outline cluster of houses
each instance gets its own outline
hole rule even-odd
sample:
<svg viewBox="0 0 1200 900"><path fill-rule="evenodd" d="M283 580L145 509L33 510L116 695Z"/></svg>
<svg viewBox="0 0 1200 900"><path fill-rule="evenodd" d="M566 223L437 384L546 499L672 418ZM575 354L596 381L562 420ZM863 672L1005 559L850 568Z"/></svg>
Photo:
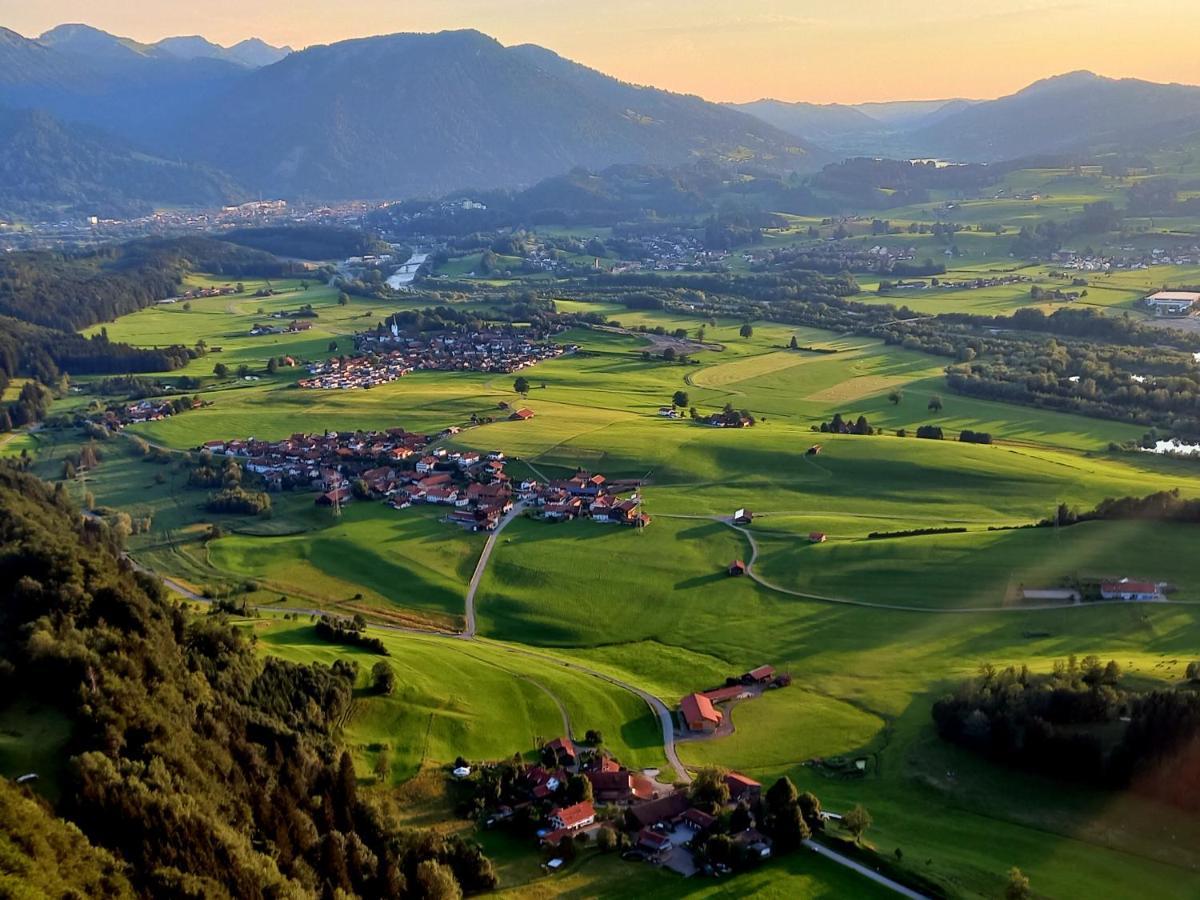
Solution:
<svg viewBox="0 0 1200 900"><path fill-rule="evenodd" d="M185 291L177 296L158 301L160 305L168 304L202 298L233 295L244 291L244 287L226 284L221 286L193 288Z"/></svg>
<svg viewBox="0 0 1200 900"><path fill-rule="evenodd" d="M545 483L526 481L520 484L521 499L530 504L544 520L559 521L586 518L598 522L636 527L644 527L650 523L650 517L642 511L642 501L638 491L641 482L634 480L610 480L601 474L594 474L581 470L568 479Z"/></svg>
<svg viewBox="0 0 1200 900"><path fill-rule="evenodd" d="M901 280L888 284L881 284L879 291L884 294L887 290L925 290L929 289L948 290L972 290L1027 283L1033 281L1030 276L1018 274L1007 274L956 281L952 281L938 278Z"/></svg>
<svg viewBox="0 0 1200 900"><path fill-rule="evenodd" d="M754 698L770 687L781 687L791 683L788 675L779 675L771 665L761 665L735 678L729 678L724 686L686 695L680 701L679 718L688 732L699 734L714 734L725 724L725 715L716 705L734 701Z"/></svg>
<svg viewBox="0 0 1200 900"><path fill-rule="evenodd" d="M536 335L510 329L455 333L443 332L410 336L403 333L394 323L391 327L355 335L355 345L360 354L353 357L336 357L309 367L310 376L297 382L303 388L340 389L366 388L393 381L418 370L463 371L509 374L576 348L539 342Z"/></svg>
<svg viewBox="0 0 1200 900"><path fill-rule="evenodd" d="M554 851L568 838L593 837L602 829L626 833L625 843L642 858L690 875L695 869L688 843L721 827L719 818L693 805L687 791L661 784L647 775L629 769L602 749L578 746L569 736L560 737L543 746L540 765L512 767L511 763L485 764L483 772L495 776L503 769L498 789L488 787L483 817L488 827L507 825L519 819L541 824L536 833L539 844ZM723 774L731 805L756 803L763 791L759 782L734 771ZM732 837L736 844L750 848L759 859L771 856L771 841L751 827ZM590 799L579 799L578 779L586 779L590 787ZM464 765L453 772L459 780L472 777L471 768ZM553 870L560 866L552 858L548 867Z"/></svg>
<svg viewBox="0 0 1200 900"><path fill-rule="evenodd" d="M398 355L389 354L381 357L358 356L354 357L334 357L325 362L312 364L308 368L309 376L298 381L298 387L308 389L344 389L367 388L391 382L412 372L414 368Z"/></svg>
<svg viewBox="0 0 1200 900"><path fill-rule="evenodd" d="M318 501L330 503L348 500L351 496L350 480L378 468L399 465L421 453L430 441L430 436L408 432L401 427L384 431L356 432L332 432L317 434L298 433L280 441L267 441L250 438L243 440L215 440L205 443L200 449L211 454L238 458L245 470L261 476L270 488L309 487L322 491Z"/></svg>
<svg viewBox="0 0 1200 900"><path fill-rule="evenodd" d="M132 403L112 406L89 419L113 431L119 431L128 425L162 420L185 410L199 407L203 404L198 398L186 397L178 397L173 399L155 398L142 400Z"/></svg>
<svg viewBox="0 0 1200 900"><path fill-rule="evenodd" d="M312 329L313 322L303 319L296 319L285 325L278 325L257 323L252 326L249 333L252 336L301 333Z"/></svg>
<svg viewBox="0 0 1200 900"><path fill-rule="evenodd" d="M1115 270L1143 270L1160 265L1200 265L1200 244L1167 249L1155 248L1147 251L1130 246L1120 247L1114 254L1087 254L1064 249L1051 254L1049 260L1070 270L1093 272L1109 272Z"/></svg>

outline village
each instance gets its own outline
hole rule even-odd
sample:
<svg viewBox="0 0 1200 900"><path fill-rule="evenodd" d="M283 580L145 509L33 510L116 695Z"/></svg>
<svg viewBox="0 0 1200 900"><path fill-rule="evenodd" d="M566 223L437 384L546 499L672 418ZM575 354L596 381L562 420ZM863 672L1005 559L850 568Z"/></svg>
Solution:
<svg viewBox="0 0 1200 900"><path fill-rule="evenodd" d="M579 850L590 843L603 850L621 850L623 859L658 865L687 877L698 873L717 877L757 865L773 856L774 842L766 831L762 784L740 772L714 769L702 771L690 785L662 783L657 770L633 771L604 748L602 734L589 730L582 744L566 734L539 746L535 763L529 764L516 755L510 760L484 763L475 770L465 758L457 760L451 772L453 782L472 792L465 804L486 828L503 828L528 838L544 850L546 871L554 872L569 864ZM732 724L714 705L752 699L766 690L789 685L791 677L777 674L772 666L764 665L727 680L725 686L684 696L677 715L680 740L702 740L730 733ZM835 816L821 813L814 797L808 810L813 831Z"/></svg>
<svg viewBox="0 0 1200 900"><path fill-rule="evenodd" d="M394 323L391 328L357 334L354 340L359 356L335 358L309 366L309 376L297 382L302 389L343 389L366 388L393 381L418 370L475 372L509 374L575 350L573 345L564 346L543 341L541 335L509 328L499 328L463 333L442 332L413 336L404 334Z"/></svg>
<svg viewBox="0 0 1200 900"><path fill-rule="evenodd" d="M434 439L456 435L458 428L447 429L434 437L395 428L380 432L297 434L281 441L243 440L213 440L198 449L203 453L239 459L244 469L262 479L268 490L306 489L316 491L315 505L339 509L355 501L381 500L398 510L421 504L447 507L446 522L474 531L494 531L518 501L537 518L550 522L586 519L599 523L644 527L652 520L644 513L637 480L609 480L603 475L580 470L568 478L543 482L528 478L515 484L505 470L506 459L502 451L483 452L428 447Z"/></svg>

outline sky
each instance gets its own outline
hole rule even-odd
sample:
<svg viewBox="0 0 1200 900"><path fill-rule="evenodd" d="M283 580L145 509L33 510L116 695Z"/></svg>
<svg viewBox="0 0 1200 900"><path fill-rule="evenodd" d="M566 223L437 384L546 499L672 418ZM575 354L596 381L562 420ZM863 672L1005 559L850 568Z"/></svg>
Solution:
<svg viewBox="0 0 1200 900"><path fill-rule="evenodd" d="M958 97L987 98L1008 94L1042 77L1078 69L1164 81L1200 83L1200 56L1191 51L1182 37L1200 30L1200 4L1195 0L785 0L306 0L0 0L0 24L30 37L63 22L82 22L145 42L180 34L200 34L226 46L251 35L296 48L374 34L475 27L506 44L535 43L622 79L724 101L746 101L764 97L821 103Z"/></svg>

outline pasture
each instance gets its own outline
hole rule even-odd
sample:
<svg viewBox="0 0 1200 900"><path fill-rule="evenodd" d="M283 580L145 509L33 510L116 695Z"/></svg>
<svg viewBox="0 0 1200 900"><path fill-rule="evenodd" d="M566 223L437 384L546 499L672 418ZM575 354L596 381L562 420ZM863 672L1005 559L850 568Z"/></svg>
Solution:
<svg viewBox="0 0 1200 900"><path fill-rule="evenodd" d="M940 743L931 729L930 704L984 662L1046 668L1069 653L1116 658L1140 684L1176 684L1195 651L1200 605L1125 604L1042 610L1003 607L1015 588L1081 576L1123 576L1176 582L1178 600L1200 600L1191 554L1193 526L1094 523L1066 529L987 530L1034 523L1063 502L1086 510L1102 499L1172 489L1200 497L1200 470L1193 463L1107 451L1108 444L1138 438L1141 427L954 396L944 388L944 359L826 332L755 321L751 338L739 337L741 322L565 301L561 308L604 312L628 326L683 328L724 348L698 351L694 366L643 358L650 345L641 335L581 330L565 336L582 351L529 369L531 420L467 427L446 446L508 453L514 473L557 478L577 468L643 479L647 529L517 519L498 538L476 599L480 641L379 631L400 684L394 697L374 697L366 686L371 654L318 641L308 621L249 620L261 650L301 662L354 658L360 666L357 700L344 732L365 781L386 747L391 766L380 787L397 786L460 755L476 760L510 755L563 732L599 728L613 753L636 768L665 766L658 723L635 694L563 664L571 661L629 682L671 703L763 662L792 674L794 686L734 708L732 736L679 745L685 764L735 767L765 782L786 773L836 811L863 802L876 818L868 840L960 895L996 896L1009 865L1021 865L1041 894L1195 896L1198 834L1180 814L1136 798L1044 781L1001 769ZM248 603L361 612L384 624L447 629L460 628L466 586L485 540L441 523L438 512L353 502L339 520L313 507L311 494L276 495L271 519L209 516L182 462L145 463L120 439L103 444L104 462L72 491L153 519L151 532L130 538L134 559L192 586L252 584ZM514 401L512 375L422 372L367 391L300 391L295 369L262 376L266 357L289 353L318 359L385 314L384 304L355 300L345 308L323 287L261 300L264 313L311 301L320 314L309 334L249 338L260 300L216 298L144 311L108 325L111 338L148 344L203 340L221 347L184 371L206 376L217 361L250 365L262 380L208 382L205 408L131 429L158 444L184 451L216 437L278 438L302 430L402 427L431 433ZM526 856L485 834L512 888L527 895L635 893L708 896L732 889L781 896L866 895L867 885L804 855L781 861L730 885L679 881L604 857L587 857L553 880L538 879ZM753 429L714 429L657 415L679 389L703 413L731 404L759 418ZM720 521L741 506L755 510L756 570L770 585L726 575L728 562L754 555L747 536ZM1120 307L1157 273L1121 273L1092 288L1088 301ZM895 436L923 424L991 432L990 447ZM55 478L74 443L41 432L14 440L39 447L39 471ZM821 434L813 428L836 413L864 416L887 433L870 437ZM839 778L809 760L861 754L872 760L863 778ZM966 533L867 541L869 532L947 526L967 527ZM981 311L1022 299L969 291ZM856 606L803 599L810 593L914 610ZM214 517L225 536L201 540ZM809 531L827 532L827 544L809 545ZM800 345L836 353L787 350L793 334Z"/></svg>

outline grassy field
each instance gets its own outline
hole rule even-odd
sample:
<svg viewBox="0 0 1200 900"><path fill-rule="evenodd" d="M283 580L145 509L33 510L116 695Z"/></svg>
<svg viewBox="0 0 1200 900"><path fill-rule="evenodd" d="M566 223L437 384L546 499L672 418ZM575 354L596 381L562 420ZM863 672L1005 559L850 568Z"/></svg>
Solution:
<svg viewBox="0 0 1200 900"><path fill-rule="evenodd" d="M361 689L344 731L365 777L383 745L390 748L393 780L398 783L416 774L424 764L445 765L460 755L475 761L511 757L513 753L532 754L540 743L564 734L564 714L572 733L581 739L588 729L600 730L609 751L634 768L658 768L665 765L658 722L639 698L598 678L564 668L553 660L489 642L471 642L382 631L376 632L391 654L385 659L397 674L398 691L390 697L374 696L368 691L369 669L381 657L352 648L331 645L318 640L310 624L260 620L247 623L258 635L261 650L300 662L352 659L359 663Z"/></svg>
<svg viewBox="0 0 1200 900"><path fill-rule="evenodd" d="M766 662L793 674L793 687L735 707L731 737L679 746L686 764L735 767L765 781L786 773L837 810L862 802L876 817L869 837L885 853L902 848L905 864L964 896L997 896L1009 865L1020 865L1047 896L1197 896L1200 837L1193 821L1135 797L1055 784L994 767L938 741L928 714L933 700L986 661L1043 669L1070 653L1115 657L1140 684L1173 684L1196 652L1200 606L1163 604L996 611L1013 588L1079 576L1126 576L1176 582L1180 599L1200 600L1192 527L1105 522L1062 529L987 531L1046 518L1059 501L1087 509L1102 499L1175 488L1200 497L1200 469L1192 463L1107 451L1108 444L1140 437L1140 427L959 397L946 392L941 359L827 332L756 321L751 339L739 337L740 322L563 301L561 308L604 312L628 327L684 328L724 347L695 353L696 366L643 359L643 336L581 330L566 336L583 351L529 369L531 420L464 429L451 446L507 452L514 472L558 476L581 466L613 476L641 476L651 525L644 530L517 520L500 536L476 598L481 641L381 632L402 686L391 699L368 695L365 678L374 657L317 641L309 622L252 621L261 650L303 662L353 658L360 663L360 692L344 731L365 780L386 746L396 788L461 754L479 760L530 750L540 739L598 727L617 756L637 768L664 766L658 723L635 695L560 663L578 662L651 691L667 702ZM483 541L440 523L438 513L355 503L336 521L306 494L276 495L271 519L218 518L225 537L205 543L204 493L186 488L187 465L146 463L121 440L103 444L104 462L71 491L154 520L150 532L130 539L134 558L195 588L251 584L247 602L366 613L395 625L460 627L465 590ZM369 391L299 391L289 370L253 383L229 378L204 388L208 407L134 429L157 443L184 450L216 437L281 437L298 430L394 427L436 431L514 400L511 376L423 372ZM188 373L206 376L218 360L262 369L268 355L320 358L389 310L359 299L342 308L324 287L268 299L222 298L147 310L108 325L111 338L146 343L204 340L223 349L193 363ZM606 857L585 857L563 874L542 879L535 855L485 835L510 890L523 895L867 896L868 885L803 854L729 883L686 882ZM760 418L753 430L713 429L656 415L678 389L704 412L732 403ZM1148 280L1192 277L1179 271L1121 273L1090 286L1088 302L1124 310ZM0 453L30 446L40 474L56 478L79 436L49 431L14 439ZM304 301L321 313L309 335L249 338L250 323ZM757 572L783 591L725 575L730 560L751 558L748 538L718 520L742 506L756 511ZM992 446L898 438L892 432L927 424L993 433ZM873 438L819 434L812 428L838 412L867 418L888 433ZM936 298L995 312L1029 300L1017 291L949 292ZM1003 266L994 237L972 234L964 270ZM863 778L840 779L809 760L863 754L871 761ZM921 607L919 612L847 606L801 599L786 590ZM969 528L967 534L867 541L868 532L946 526ZM1069 211L1083 200L1080 186L1054 197L1055 211ZM800 345L838 350L833 355L785 349L794 334ZM996 211L982 203L970 213L983 221ZM808 544L813 530L829 533L827 544Z"/></svg>

